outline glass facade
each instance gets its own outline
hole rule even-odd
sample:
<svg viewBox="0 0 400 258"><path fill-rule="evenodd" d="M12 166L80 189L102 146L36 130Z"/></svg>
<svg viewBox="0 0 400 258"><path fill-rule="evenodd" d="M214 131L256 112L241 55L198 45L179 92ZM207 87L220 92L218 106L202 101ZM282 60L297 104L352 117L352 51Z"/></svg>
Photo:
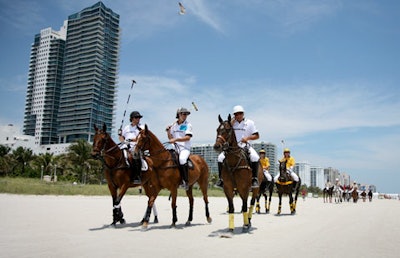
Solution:
<svg viewBox="0 0 400 258"><path fill-rule="evenodd" d="M60 102L60 107L58 115L58 134L60 143L68 143L73 142L78 139L92 140L94 124L101 126L104 122L110 130L113 128L113 120L115 120L115 108L117 88L117 79L119 55L120 38L119 15L115 13L110 9L105 7L102 1L81 11L68 17L68 27L66 40L63 81Z"/></svg>

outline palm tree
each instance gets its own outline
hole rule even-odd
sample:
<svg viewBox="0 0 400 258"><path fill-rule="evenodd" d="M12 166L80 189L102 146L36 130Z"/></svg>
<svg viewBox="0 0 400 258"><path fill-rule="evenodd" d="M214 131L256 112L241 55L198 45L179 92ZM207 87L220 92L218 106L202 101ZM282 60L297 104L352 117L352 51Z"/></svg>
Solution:
<svg viewBox="0 0 400 258"><path fill-rule="evenodd" d="M12 166L11 159L9 154L11 150L11 148L9 147L4 145L0 145L0 176L7 176L8 174L11 170L11 164Z"/></svg>
<svg viewBox="0 0 400 258"><path fill-rule="evenodd" d="M82 139L80 139L74 143L69 146L69 151L68 155L71 161L72 165L71 167L73 170L81 180L82 183L86 183L86 177L90 172L90 160L92 159L91 155L92 147L88 142Z"/></svg>
<svg viewBox="0 0 400 258"><path fill-rule="evenodd" d="M13 175L17 175L26 176L25 173L26 166L29 166L29 162L34 158L32 150L28 148L18 147L17 149L12 151L12 157L16 162L18 164L15 164L12 170ZM15 169L19 167L21 167L21 173L19 173Z"/></svg>

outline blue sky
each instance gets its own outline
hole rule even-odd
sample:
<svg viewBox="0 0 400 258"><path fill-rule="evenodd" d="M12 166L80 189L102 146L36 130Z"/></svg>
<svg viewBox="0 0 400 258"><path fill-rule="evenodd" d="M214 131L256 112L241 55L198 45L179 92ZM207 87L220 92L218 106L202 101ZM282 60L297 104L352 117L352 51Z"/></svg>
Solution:
<svg viewBox="0 0 400 258"><path fill-rule="evenodd" d="M192 109L189 119L194 128L193 144L214 144L219 113L225 119L235 105L240 104L246 109L245 116L254 120L260 133L260 141L276 143L281 153L281 139L285 142L298 162L307 161L314 165L336 168L351 175L351 179L360 183L375 184L380 192L400 192L400 86L400 1L384 1L362 0L342 1L326 0L272 0L268 1L252 0L181 0L186 9L186 15L179 15L178 1L162 0L143 1L105 0L104 4L120 14L122 30L119 75L119 88L115 127L119 128L129 93L132 97L126 112L138 110L145 116L142 120L162 141L166 141L164 127L174 120L176 108L183 106ZM69 15L97 2L84 0L0 0L0 48L2 58L0 62L0 124L12 123L22 127L30 49L35 34L48 27L58 30ZM192 102L198 106L199 111L193 111ZM137 82L131 91L131 79Z"/></svg>

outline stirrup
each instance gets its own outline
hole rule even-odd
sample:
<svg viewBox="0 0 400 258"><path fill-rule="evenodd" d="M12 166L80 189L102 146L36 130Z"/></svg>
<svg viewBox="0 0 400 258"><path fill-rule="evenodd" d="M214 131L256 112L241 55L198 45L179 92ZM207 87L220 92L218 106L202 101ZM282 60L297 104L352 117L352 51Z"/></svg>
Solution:
<svg viewBox="0 0 400 258"><path fill-rule="evenodd" d="M220 178L215 184L214 186L221 188L223 188L223 182Z"/></svg>
<svg viewBox="0 0 400 258"><path fill-rule="evenodd" d="M184 181L183 181L181 185L179 186L182 188L184 188L187 192L189 189L189 184Z"/></svg>
<svg viewBox="0 0 400 258"><path fill-rule="evenodd" d="M251 188L258 188L259 187L258 180L257 178L252 178L252 184Z"/></svg>
<svg viewBox="0 0 400 258"><path fill-rule="evenodd" d="M138 177L133 180L133 184L141 184L142 183L140 177Z"/></svg>

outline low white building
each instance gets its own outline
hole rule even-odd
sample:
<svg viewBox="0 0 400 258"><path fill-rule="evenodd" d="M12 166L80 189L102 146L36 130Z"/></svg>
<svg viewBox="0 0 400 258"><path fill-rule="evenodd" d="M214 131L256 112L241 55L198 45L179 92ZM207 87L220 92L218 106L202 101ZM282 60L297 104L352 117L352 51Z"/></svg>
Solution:
<svg viewBox="0 0 400 258"><path fill-rule="evenodd" d="M70 145L69 143L63 144L39 145L35 144L35 136L22 135L19 127L12 124L9 124L5 126L0 126L0 144L10 147L13 151L19 147L27 148L31 149L34 154L47 153L52 153L56 155L62 154L67 152Z"/></svg>

